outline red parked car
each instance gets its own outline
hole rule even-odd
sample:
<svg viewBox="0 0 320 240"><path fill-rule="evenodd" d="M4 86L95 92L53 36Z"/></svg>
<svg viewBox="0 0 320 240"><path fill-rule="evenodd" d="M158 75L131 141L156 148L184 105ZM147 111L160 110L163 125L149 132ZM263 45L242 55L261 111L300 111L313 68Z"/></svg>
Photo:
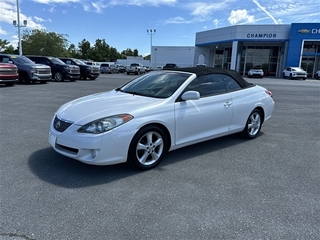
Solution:
<svg viewBox="0 0 320 240"><path fill-rule="evenodd" d="M5 84L8 86L12 86L19 81L18 69L16 65L9 63L0 63L0 84Z"/></svg>

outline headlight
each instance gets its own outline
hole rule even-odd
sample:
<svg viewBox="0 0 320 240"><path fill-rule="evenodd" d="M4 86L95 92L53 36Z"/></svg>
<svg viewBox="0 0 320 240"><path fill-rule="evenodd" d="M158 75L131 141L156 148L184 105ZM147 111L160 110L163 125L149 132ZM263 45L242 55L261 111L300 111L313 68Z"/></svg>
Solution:
<svg viewBox="0 0 320 240"><path fill-rule="evenodd" d="M122 115L117 115L103 118L93 121L87 124L86 124L79 129L78 132L85 133L99 134L105 132L106 132L129 121L134 117L128 114L120 114Z"/></svg>
<svg viewBox="0 0 320 240"><path fill-rule="evenodd" d="M37 69L33 67L30 67L30 72L35 73L37 73Z"/></svg>

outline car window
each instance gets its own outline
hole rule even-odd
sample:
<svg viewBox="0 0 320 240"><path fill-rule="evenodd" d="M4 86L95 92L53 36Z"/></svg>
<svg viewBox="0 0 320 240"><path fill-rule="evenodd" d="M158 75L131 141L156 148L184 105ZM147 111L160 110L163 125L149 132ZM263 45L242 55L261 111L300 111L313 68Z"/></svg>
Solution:
<svg viewBox="0 0 320 240"><path fill-rule="evenodd" d="M222 94L227 92L226 90L224 81L221 74L211 74L207 75L201 76L195 79L186 87L185 91L196 91L200 93L200 97L205 97L213 95Z"/></svg>
<svg viewBox="0 0 320 240"><path fill-rule="evenodd" d="M12 61L7 57L0 57L0 62L5 63L9 63L7 62Z"/></svg>
<svg viewBox="0 0 320 240"><path fill-rule="evenodd" d="M222 77L224 81L226 88L228 92L239 90L241 89L240 85L231 77L227 75L222 74Z"/></svg>
<svg viewBox="0 0 320 240"><path fill-rule="evenodd" d="M184 73L174 73L158 72L154 72L156 73L151 73L137 78L124 85L121 89L122 92L131 93L138 95L141 95L151 97L162 98L166 98L172 95L184 82L192 74Z"/></svg>

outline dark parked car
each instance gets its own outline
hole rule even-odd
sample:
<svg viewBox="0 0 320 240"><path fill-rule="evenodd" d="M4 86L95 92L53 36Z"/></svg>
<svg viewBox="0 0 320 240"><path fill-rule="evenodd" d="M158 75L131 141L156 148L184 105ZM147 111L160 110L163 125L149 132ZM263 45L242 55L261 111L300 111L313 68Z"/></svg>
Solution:
<svg viewBox="0 0 320 240"><path fill-rule="evenodd" d="M168 70L178 68L178 66L174 63L167 63L164 67L163 65L163 70Z"/></svg>
<svg viewBox="0 0 320 240"><path fill-rule="evenodd" d="M79 67L80 69L80 79L82 79L84 80L88 78L92 80L94 80L99 76L100 72L100 67L93 65L89 65L84 62L81 60L74 58L60 58L63 62L69 65L74 65Z"/></svg>
<svg viewBox="0 0 320 240"><path fill-rule="evenodd" d="M52 78L56 81L62 81L67 80L74 81L80 78L80 69L78 66L68 65L58 58L49 56L42 56L28 55L27 57L36 63L40 64L44 64L50 66L51 68L52 74Z"/></svg>
<svg viewBox="0 0 320 240"><path fill-rule="evenodd" d="M313 76L317 79L320 79L320 70L318 70L315 74L315 76Z"/></svg>

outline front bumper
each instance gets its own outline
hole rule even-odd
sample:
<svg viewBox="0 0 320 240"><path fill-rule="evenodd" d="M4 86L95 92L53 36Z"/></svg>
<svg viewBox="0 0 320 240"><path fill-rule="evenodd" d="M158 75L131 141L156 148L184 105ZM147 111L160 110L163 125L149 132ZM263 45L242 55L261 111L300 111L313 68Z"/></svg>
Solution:
<svg viewBox="0 0 320 240"><path fill-rule="evenodd" d="M112 130L102 134L94 134L78 133L79 126L73 124L64 131L59 133L53 126L54 120L53 118L50 127L48 140L54 150L62 155L66 156L87 164L94 165L108 165L126 162L127 160L127 154L131 140L136 132L132 131L120 131Z"/></svg>
<svg viewBox="0 0 320 240"><path fill-rule="evenodd" d="M33 73L31 77L31 80L34 81L47 81L51 80L52 76L52 75L51 73L45 74L44 74Z"/></svg>
<svg viewBox="0 0 320 240"><path fill-rule="evenodd" d="M74 80L80 79L80 73L78 74L74 74L66 73L64 77L66 79L76 79Z"/></svg>

